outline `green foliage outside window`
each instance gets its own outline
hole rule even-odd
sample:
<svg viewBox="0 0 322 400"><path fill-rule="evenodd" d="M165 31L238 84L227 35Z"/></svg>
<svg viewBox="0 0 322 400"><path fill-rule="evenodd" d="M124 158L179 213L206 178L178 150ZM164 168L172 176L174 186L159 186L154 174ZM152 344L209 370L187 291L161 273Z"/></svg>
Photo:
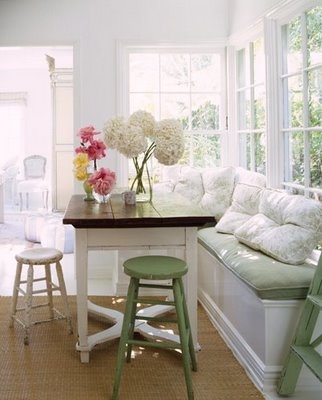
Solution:
<svg viewBox="0 0 322 400"><path fill-rule="evenodd" d="M284 122L285 127L296 128L309 128L309 130L298 131L288 134L287 140L289 152L289 166L290 178L292 182L304 185L305 170L305 166L309 165L310 171L310 179L309 186L316 188L322 188L322 131L312 129L316 127L322 128L322 67L319 65L322 61L322 32L321 28L322 12L322 7L320 6L314 8L306 13L306 37L302 31L302 22L301 17L297 17L289 23L287 27L288 50L288 69L292 68L291 60L294 60L293 65L298 63L298 70L286 72L295 72L298 84L294 85L294 77L287 80L289 97L289 120ZM299 60L302 56L303 40L306 44L307 52L307 67L315 67L312 69L306 69ZM303 101L303 90L307 90L308 101ZM308 165L305 157L305 149L308 148L309 162ZM307 89L303 86L302 81L307 83ZM305 121L305 115L309 117Z"/></svg>

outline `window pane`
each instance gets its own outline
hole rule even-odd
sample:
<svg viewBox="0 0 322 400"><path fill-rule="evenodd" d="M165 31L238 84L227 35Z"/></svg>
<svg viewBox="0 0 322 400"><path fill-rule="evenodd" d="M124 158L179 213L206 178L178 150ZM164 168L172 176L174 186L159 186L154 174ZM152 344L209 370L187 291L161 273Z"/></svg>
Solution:
<svg viewBox="0 0 322 400"><path fill-rule="evenodd" d="M161 54L160 58L161 78L161 91L174 92L187 92L189 89L189 56L184 54Z"/></svg>
<svg viewBox="0 0 322 400"><path fill-rule="evenodd" d="M191 92L221 92L221 80L220 55L216 54L193 54L191 57Z"/></svg>
<svg viewBox="0 0 322 400"><path fill-rule="evenodd" d="M192 165L196 163L203 166L216 164L220 153L220 134L213 132L221 129L220 122L224 118L218 114L222 112L222 88L224 75L221 71L223 60L223 52L203 53L191 51L191 53L171 52L173 49L166 53L159 52L148 54L143 52L130 54L129 71L130 84L129 99L129 114L140 109L145 110L153 114L157 121L168 118L173 118L181 120L184 130L189 133L186 153L180 163L186 162ZM159 167L154 160L153 169ZM193 154L197 145L197 157ZM200 151L205 152L201 157Z"/></svg>
<svg viewBox="0 0 322 400"><path fill-rule="evenodd" d="M190 112L189 99L189 94L162 94L161 97L161 112L160 119L171 118L178 118L180 115L180 119L185 120L184 129L188 129L188 117Z"/></svg>
<svg viewBox="0 0 322 400"><path fill-rule="evenodd" d="M322 189L322 132L312 132L310 140L310 173L311 187L318 188Z"/></svg>
<svg viewBox="0 0 322 400"><path fill-rule="evenodd" d="M322 68L318 69L308 72L309 99L309 126L322 126Z"/></svg>
<svg viewBox="0 0 322 400"><path fill-rule="evenodd" d="M299 74L298 76L294 76L286 80L288 99L287 97L288 105L288 114L284 115L285 120L284 123L284 127L298 127L303 126L303 107L302 78Z"/></svg>
<svg viewBox="0 0 322 400"><path fill-rule="evenodd" d="M304 137L303 132L293 132L286 135L286 144L287 152L286 157L288 169L286 172L286 180L291 181L298 184L304 184Z"/></svg>
<svg viewBox="0 0 322 400"><path fill-rule="evenodd" d="M300 16L289 23L289 24L285 26L284 31L284 39L283 43L285 48L283 50L286 55L286 65L284 65L283 72L286 73L292 73L298 71L302 68L302 47L301 24L301 20Z"/></svg>
<svg viewBox="0 0 322 400"><path fill-rule="evenodd" d="M129 55L129 84L130 92L142 92L144 91L155 92L159 90L159 60L157 54L141 54L135 53Z"/></svg>
<svg viewBox="0 0 322 400"><path fill-rule="evenodd" d="M259 83L264 82L265 78L265 62L264 47L263 38L260 38L253 42L254 60L254 83Z"/></svg>
<svg viewBox="0 0 322 400"><path fill-rule="evenodd" d="M191 134L191 132L187 132L186 137L186 141L187 145L185 149L185 153L181 161L182 163L187 164L192 164L197 167L204 167L219 166L220 164L221 150L221 142L220 135L212 135L201 133L197 133Z"/></svg>
<svg viewBox="0 0 322 400"><path fill-rule="evenodd" d="M239 136L239 144L240 162L240 166L241 166L247 169L251 169L251 153L250 138L250 134L241 133Z"/></svg>
<svg viewBox="0 0 322 400"><path fill-rule="evenodd" d="M150 112L154 117L158 119L159 117L159 97L157 94L149 93L144 93L140 94L130 94L129 96L130 108L130 114L138 110L144 110Z"/></svg>
<svg viewBox="0 0 322 400"><path fill-rule="evenodd" d="M318 6L307 12L307 33L308 61L308 65L314 65L322 62L322 31L321 27L322 19L322 6Z"/></svg>
<svg viewBox="0 0 322 400"><path fill-rule="evenodd" d="M265 127L265 93L263 85L254 88L254 125L255 129L260 129Z"/></svg>
<svg viewBox="0 0 322 400"><path fill-rule="evenodd" d="M255 157L255 171L264 174L266 173L266 139L265 135L262 131L261 133L255 133L254 136Z"/></svg>
<svg viewBox="0 0 322 400"><path fill-rule="evenodd" d="M215 129L219 130L219 109L220 95L192 95L192 124L191 129L202 129L206 130Z"/></svg>
<svg viewBox="0 0 322 400"><path fill-rule="evenodd" d="M254 170L263 174L266 174L266 138L264 132L258 133L249 133L240 135L240 157L241 161L240 165L247 169Z"/></svg>
<svg viewBox="0 0 322 400"><path fill-rule="evenodd" d="M238 126L240 130L249 129L251 128L251 108L250 95L250 91L249 89L238 93L238 115L239 119L238 122Z"/></svg>

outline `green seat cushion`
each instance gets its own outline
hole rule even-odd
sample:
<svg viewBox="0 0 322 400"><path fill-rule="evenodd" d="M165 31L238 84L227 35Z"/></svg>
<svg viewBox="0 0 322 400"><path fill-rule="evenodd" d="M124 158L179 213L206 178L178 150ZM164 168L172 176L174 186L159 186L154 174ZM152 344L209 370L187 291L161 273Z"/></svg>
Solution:
<svg viewBox="0 0 322 400"><path fill-rule="evenodd" d="M242 244L231 234L218 233L214 227L213 227L198 230L198 242L204 247L222 263L234 274L250 287L260 299L280 300L301 299L306 297L309 287L315 271L315 266L308 263L304 263L299 265L293 265L280 262L258 251L252 249L247 246Z"/></svg>

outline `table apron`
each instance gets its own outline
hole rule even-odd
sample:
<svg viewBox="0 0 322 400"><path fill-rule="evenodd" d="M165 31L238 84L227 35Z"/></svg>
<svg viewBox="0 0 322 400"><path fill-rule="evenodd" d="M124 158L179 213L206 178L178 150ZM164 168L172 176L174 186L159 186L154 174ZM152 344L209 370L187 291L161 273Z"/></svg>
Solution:
<svg viewBox="0 0 322 400"><path fill-rule="evenodd" d="M140 246L138 247L161 246L181 246L186 244L186 231L184 227L166 228L144 228L116 229L115 228L109 229L87 229L87 247L112 247L119 248Z"/></svg>

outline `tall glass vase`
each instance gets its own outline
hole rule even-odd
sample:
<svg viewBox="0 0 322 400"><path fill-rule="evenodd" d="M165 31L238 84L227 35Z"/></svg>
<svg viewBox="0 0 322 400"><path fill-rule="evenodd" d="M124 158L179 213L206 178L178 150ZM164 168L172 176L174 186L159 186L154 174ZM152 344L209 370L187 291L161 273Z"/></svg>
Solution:
<svg viewBox="0 0 322 400"><path fill-rule="evenodd" d="M136 191L136 202L151 202L153 193L153 180L150 175L147 162L144 162L140 165L133 160L136 170L136 176L133 181L130 189Z"/></svg>

